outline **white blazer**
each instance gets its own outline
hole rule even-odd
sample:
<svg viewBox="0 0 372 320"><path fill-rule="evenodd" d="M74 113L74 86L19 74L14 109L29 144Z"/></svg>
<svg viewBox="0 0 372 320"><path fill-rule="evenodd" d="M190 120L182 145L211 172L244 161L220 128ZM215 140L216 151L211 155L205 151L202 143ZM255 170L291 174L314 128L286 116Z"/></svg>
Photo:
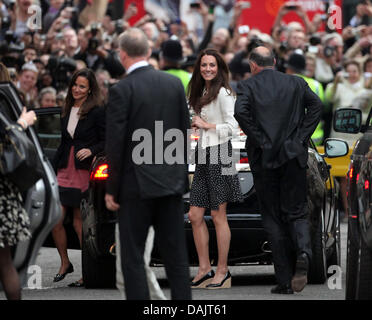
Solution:
<svg viewBox="0 0 372 320"><path fill-rule="evenodd" d="M204 106L201 110L200 117L208 123L216 124L216 129L200 129L201 139L201 147L204 148L224 143L231 139L235 130L238 129L238 124L234 117L234 109L236 98L233 94L228 92L226 88L222 87L219 92L217 98L209 104Z"/></svg>

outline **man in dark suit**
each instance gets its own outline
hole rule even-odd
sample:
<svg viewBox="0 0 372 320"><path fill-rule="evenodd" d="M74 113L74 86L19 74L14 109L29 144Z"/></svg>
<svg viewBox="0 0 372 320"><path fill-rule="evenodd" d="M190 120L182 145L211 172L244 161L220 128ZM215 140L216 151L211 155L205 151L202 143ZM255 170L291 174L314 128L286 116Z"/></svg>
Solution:
<svg viewBox="0 0 372 320"><path fill-rule="evenodd" d="M301 291L307 283L307 272L312 253L307 217L306 172L308 153L307 144L321 117L322 103L302 78L285 74L274 70L275 59L272 51L265 47L261 46L254 49L249 56L252 77L239 83L237 93L237 100L235 106L235 116L240 126L247 136L246 148L261 209L263 225L268 235L271 246L276 277L278 284L270 292L288 294Z"/></svg>
<svg viewBox="0 0 372 320"><path fill-rule="evenodd" d="M121 62L127 71L127 76L110 89L107 111L106 151L109 168L109 174L105 199L107 208L114 211L118 210L118 218L120 234L121 258L127 299L149 300L149 293L144 266L144 249L149 227L153 226L170 284L172 299L191 299L189 280L189 269L183 222L183 206L182 195L188 191L187 150L187 130L190 126L189 115L184 91L181 81L177 78L164 72L155 70L146 62L150 52L146 36L141 30L133 28L128 30L120 36L119 41ZM175 159L170 159L169 150L173 147L177 154Z"/></svg>

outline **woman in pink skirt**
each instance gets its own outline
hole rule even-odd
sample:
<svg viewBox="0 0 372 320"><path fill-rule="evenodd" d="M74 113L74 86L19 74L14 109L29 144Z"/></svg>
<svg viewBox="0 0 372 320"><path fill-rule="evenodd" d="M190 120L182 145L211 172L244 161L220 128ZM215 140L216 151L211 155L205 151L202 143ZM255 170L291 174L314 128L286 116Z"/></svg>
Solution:
<svg viewBox="0 0 372 320"><path fill-rule="evenodd" d="M74 73L70 82L61 118L61 143L56 153L54 163L57 173L57 178L59 186L60 198L63 210L63 215L60 221L54 228L52 232L55 243L61 259L61 265L59 270L54 279L54 283L63 280L68 273L72 273L74 270L67 253L67 239L63 222L68 208L72 208L74 229L79 239L81 246L82 242L82 221L80 209L80 203L86 192L89 186L89 170L93 159L96 154L104 150L105 132L105 113L102 105L103 101L98 84L94 74L90 69L83 69ZM83 286L83 282L81 278L80 280L68 285L78 287Z"/></svg>

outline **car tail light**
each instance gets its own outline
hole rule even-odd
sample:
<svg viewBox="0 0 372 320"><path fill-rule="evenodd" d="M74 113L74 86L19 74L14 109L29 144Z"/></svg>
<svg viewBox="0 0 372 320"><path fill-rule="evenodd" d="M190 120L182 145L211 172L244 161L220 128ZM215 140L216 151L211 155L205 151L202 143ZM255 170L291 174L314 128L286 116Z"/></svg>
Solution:
<svg viewBox="0 0 372 320"><path fill-rule="evenodd" d="M354 171L353 167L351 167L349 173L349 179L351 180L353 176L353 171Z"/></svg>
<svg viewBox="0 0 372 320"><path fill-rule="evenodd" d="M239 163L249 163L248 157L241 157L239 161Z"/></svg>
<svg viewBox="0 0 372 320"><path fill-rule="evenodd" d="M199 140L199 138L200 136L195 134L191 134L190 139L195 141Z"/></svg>
<svg viewBox="0 0 372 320"><path fill-rule="evenodd" d="M106 180L108 177L108 166L107 164L103 164L101 165L100 165L92 172L91 176L91 180Z"/></svg>
<svg viewBox="0 0 372 320"><path fill-rule="evenodd" d="M364 186L365 190L368 190L369 188L369 180L366 180Z"/></svg>

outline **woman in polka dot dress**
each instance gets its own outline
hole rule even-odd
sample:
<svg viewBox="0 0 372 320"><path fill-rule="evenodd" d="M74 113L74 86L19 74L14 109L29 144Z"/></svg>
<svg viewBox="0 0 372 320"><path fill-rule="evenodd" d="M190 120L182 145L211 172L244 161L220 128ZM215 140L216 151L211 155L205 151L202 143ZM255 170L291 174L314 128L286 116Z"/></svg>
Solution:
<svg viewBox="0 0 372 320"><path fill-rule="evenodd" d="M229 70L222 56L215 49L205 49L200 54L196 62L194 72L188 88L189 103L196 115L192 118L192 127L199 130L200 136L196 150L196 167L190 194L190 207L189 216L192 226L195 245L198 253L199 265L198 273L191 282L192 288L205 288L210 289L227 288L231 286L231 275L227 266L227 259L229 250L231 235L226 215L227 202L234 202L241 201L242 197L239 182L234 163L231 159L232 155L231 139L233 132L238 126L234 116L235 97L229 85ZM211 215L215 226L218 250L218 262L216 272L211 269L208 246L209 234L204 218L205 211L208 207L211 211Z"/></svg>

